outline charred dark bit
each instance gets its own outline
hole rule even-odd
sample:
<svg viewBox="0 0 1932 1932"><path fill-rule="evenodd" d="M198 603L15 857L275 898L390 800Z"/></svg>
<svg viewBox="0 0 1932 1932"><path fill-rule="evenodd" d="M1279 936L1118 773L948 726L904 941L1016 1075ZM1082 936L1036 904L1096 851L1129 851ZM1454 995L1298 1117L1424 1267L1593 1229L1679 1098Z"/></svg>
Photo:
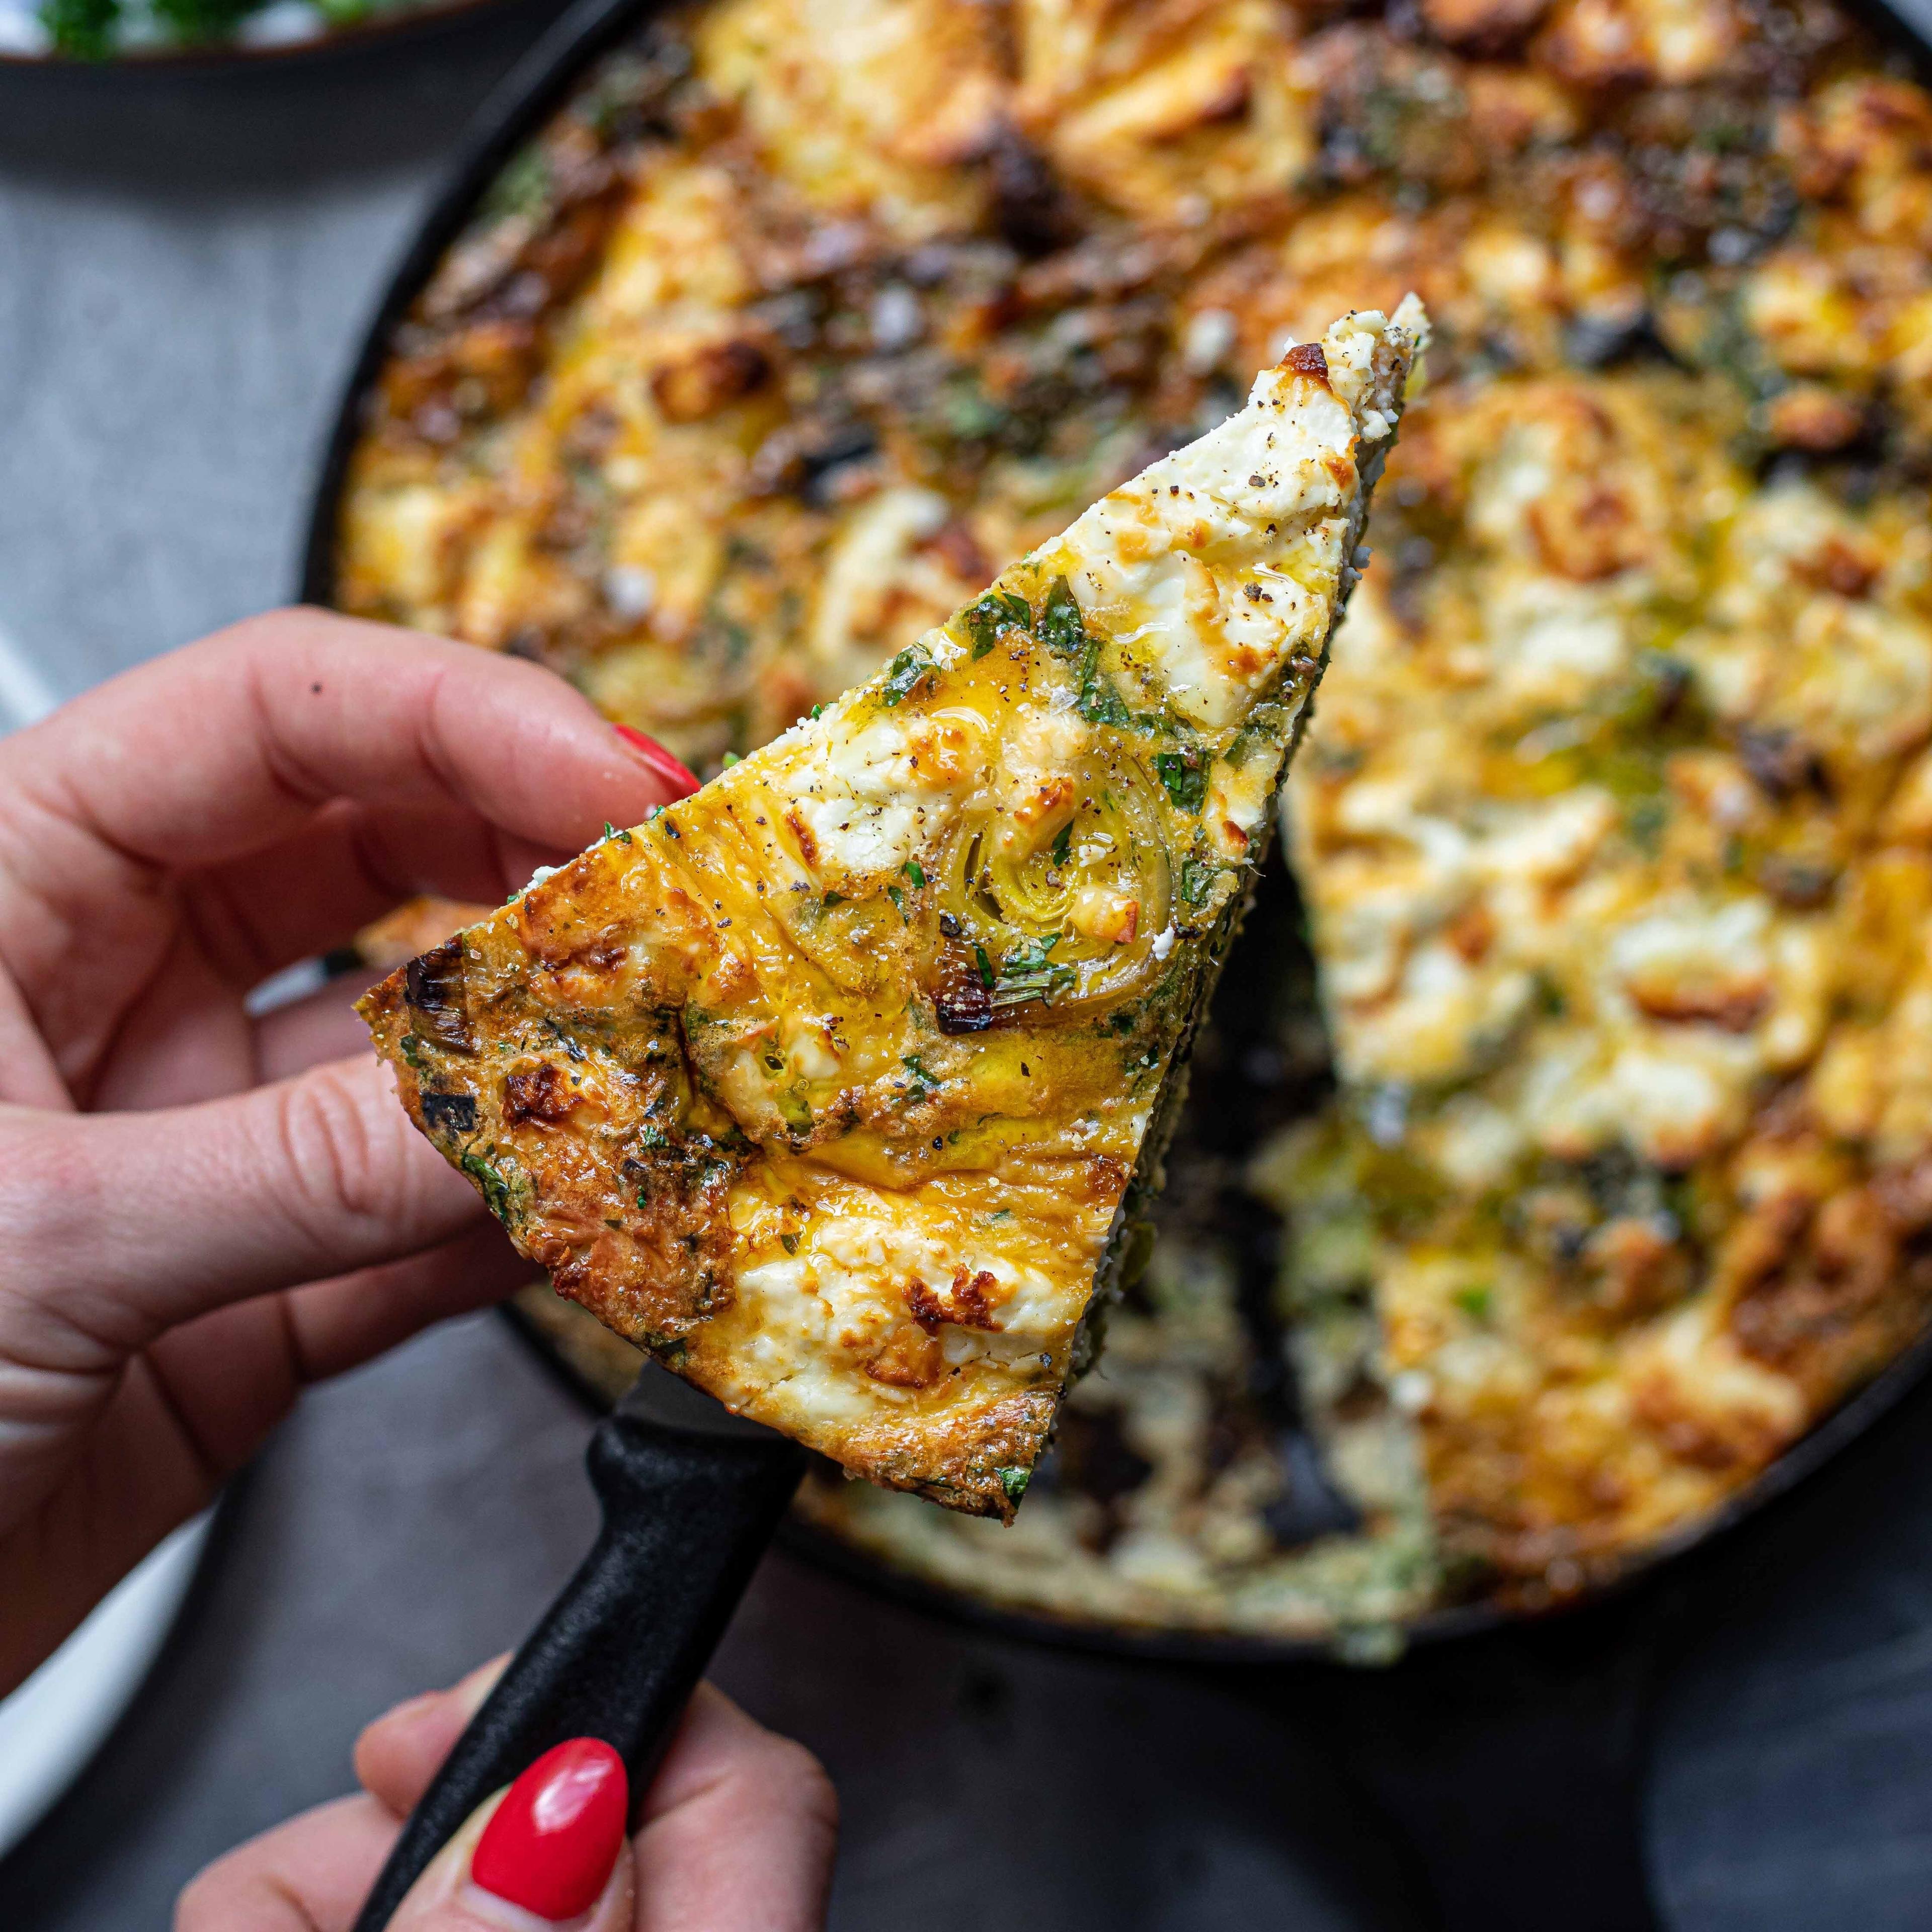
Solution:
<svg viewBox="0 0 1932 1932"><path fill-rule="evenodd" d="M466 1094L440 1092L421 1092L418 1098L425 1127L432 1134L455 1138L466 1138L475 1132L478 1124L475 1099Z"/></svg>
<svg viewBox="0 0 1932 1932"><path fill-rule="evenodd" d="M1821 761L1813 748L1797 734L1781 728L1747 728L1738 733L1737 748L1748 772L1761 790L1773 800L1783 802L1808 788L1828 795L1828 782Z"/></svg>
<svg viewBox="0 0 1932 1932"><path fill-rule="evenodd" d="M503 1116L506 1124L516 1125L532 1119L552 1124L566 1117L578 1097L554 1063L541 1062L535 1069L514 1071L506 1077L504 1087Z"/></svg>
<svg viewBox="0 0 1932 1932"><path fill-rule="evenodd" d="M987 155L995 219L1001 237L1022 256L1040 257L1068 244L1077 237L1079 225L1075 210L1046 161L1017 130L1006 125L997 135Z"/></svg>
<svg viewBox="0 0 1932 1932"><path fill-rule="evenodd" d="M474 1054L477 1047L467 1011L463 949L460 938L450 939L408 963L404 974L406 1000L420 1028L444 1047L463 1054Z"/></svg>
<svg viewBox="0 0 1932 1932"><path fill-rule="evenodd" d="M956 941L942 948L934 999L936 1021L942 1034L956 1035L984 1030L992 1024L994 1016L994 993L970 950Z"/></svg>

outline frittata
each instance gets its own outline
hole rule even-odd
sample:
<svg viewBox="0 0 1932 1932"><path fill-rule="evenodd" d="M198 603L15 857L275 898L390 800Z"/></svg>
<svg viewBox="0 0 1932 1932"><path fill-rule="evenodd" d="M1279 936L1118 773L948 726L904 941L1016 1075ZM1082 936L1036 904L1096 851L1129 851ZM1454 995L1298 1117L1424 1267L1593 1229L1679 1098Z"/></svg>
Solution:
<svg viewBox="0 0 1932 1932"><path fill-rule="evenodd" d="M1440 0L1340 11L1251 0L720 0L670 16L603 66L506 178L400 330L356 456L340 536L340 602L546 661L708 772L880 665L992 574L1157 453L1219 421L1290 334L1418 289L1436 326L1431 371L1378 501L1376 551L1311 730L1296 849L1318 856L1310 956L1286 876L1272 873L1194 1062L1202 1095L1175 1136L1150 1265L1114 1316L1108 1362L1076 1386L1012 1532L844 1482L806 1492L818 1518L898 1562L980 1594L1077 1616L1299 1635L1373 1626L1486 1592L1544 1600L1692 1523L1922 1324L1918 1234L1886 1210L1902 1250L1817 1248L1852 1212L1802 1205L1906 1175L1931 1146L1908 1099L1920 1080L1917 692L1932 674L1922 544L1932 425L1932 101L1832 6L1786 0ZM1728 1258L1760 1162L1822 1132L1828 1156L1781 1211L1805 1228L1748 1293ZM1578 875L1491 829L1541 802L1576 814ZM1831 782L1858 705L1887 718L1870 772ZM1400 1017L1419 1018L1442 1078L1390 1054ZM1652 1078L1697 1090L1674 1146ZM1312 982L1337 1028L1343 1087L1331 1096ZM1504 1167L1472 1166L1469 1122L1495 1119ZM1802 1027L1797 962L1822 958Z"/></svg>
<svg viewBox="0 0 1932 1932"><path fill-rule="evenodd" d="M361 1004L413 1118L563 1292L728 1404L877 1480L976 1514L1010 1516L1046 1438L1088 1313L1128 1258L1133 1189L1154 1190L1191 1036L1270 833L1281 777L1351 584L1371 489L1394 438L1424 322L1413 298L1396 314L1348 316L1261 375L1241 412L1106 497L856 690L639 827L618 832L386 980Z"/></svg>

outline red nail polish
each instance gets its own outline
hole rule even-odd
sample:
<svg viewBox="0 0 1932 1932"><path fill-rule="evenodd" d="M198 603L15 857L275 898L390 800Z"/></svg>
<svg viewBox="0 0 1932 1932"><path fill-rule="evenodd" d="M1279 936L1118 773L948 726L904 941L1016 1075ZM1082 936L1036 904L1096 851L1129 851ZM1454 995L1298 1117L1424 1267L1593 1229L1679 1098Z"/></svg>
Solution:
<svg viewBox="0 0 1932 1932"><path fill-rule="evenodd" d="M516 1779L486 1826L472 1857L470 1880L482 1889L551 1922L568 1921L589 1910L598 1898L614 1867L626 1833L628 1784L622 1760L607 1742L579 1737L560 1744L542 1756Z"/></svg>
<svg viewBox="0 0 1932 1932"><path fill-rule="evenodd" d="M700 781L692 772L659 744L636 728L620 723L612 727L616 733L680 797L698 790Z"/></svg>

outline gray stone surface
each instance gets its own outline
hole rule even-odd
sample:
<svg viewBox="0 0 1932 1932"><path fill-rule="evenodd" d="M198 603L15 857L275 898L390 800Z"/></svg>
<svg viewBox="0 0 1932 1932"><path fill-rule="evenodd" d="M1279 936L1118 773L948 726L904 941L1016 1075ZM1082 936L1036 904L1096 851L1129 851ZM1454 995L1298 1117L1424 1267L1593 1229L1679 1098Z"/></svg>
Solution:
<svg viewBox="0 0 1932 1932"><path fill-rule="evenodd" d="M56 696L284 595L293 579L311 466L365 313L469 111L535 30L526 12L391 56L256 75L122 81L0 72L0 630ZM310 1399L236 1497L184 1627L125 1724L70 1797L0 1871L0 1923L13 1932L96 1932L164 1924L176 1887L208 1856L346 1784L350 1741L370 1714L514 1640L588 1543L593 1511L578 1466L587 1422L498 1323L462 1322ZM719 1660L717 1673L756 1713L810 1742L838 1779L848 1826L833 1918L842 1932L1018 1927L1133 1932L1401 1925L1391 1856L1366 1829L1318 1748L1240 1672L1208 1677L1036 1649L938 1623L778 1556L766 1562ZM1694 1571L1685 1660L1665 1688L1648 1814L1654 1870L1673 1923L1688 1928L1906 1927L1932 1915L1932 1414L1922 1402L1820 1488Z"/></svg>

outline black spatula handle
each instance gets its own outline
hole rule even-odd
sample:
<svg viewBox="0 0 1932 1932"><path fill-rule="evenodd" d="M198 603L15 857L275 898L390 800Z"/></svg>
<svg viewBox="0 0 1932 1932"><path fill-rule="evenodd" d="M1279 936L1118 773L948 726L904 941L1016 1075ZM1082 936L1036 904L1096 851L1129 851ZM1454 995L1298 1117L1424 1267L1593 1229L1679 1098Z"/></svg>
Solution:
<svg viewBox="0 0 1932 1932"><path fill-rule="evenodd" d="M381 1932L416 1879L476 1807L552 1746L578 1736L602 1738L624 1757L638 1803L803 1470L804 1452L776 1435L733 1436L684 1432L618 1413L598 1425L588 1454L590 1476L604 1507L603 1529L588 1557L512 1662L411 1815L356 1923L356 1932Z"/></svg>

